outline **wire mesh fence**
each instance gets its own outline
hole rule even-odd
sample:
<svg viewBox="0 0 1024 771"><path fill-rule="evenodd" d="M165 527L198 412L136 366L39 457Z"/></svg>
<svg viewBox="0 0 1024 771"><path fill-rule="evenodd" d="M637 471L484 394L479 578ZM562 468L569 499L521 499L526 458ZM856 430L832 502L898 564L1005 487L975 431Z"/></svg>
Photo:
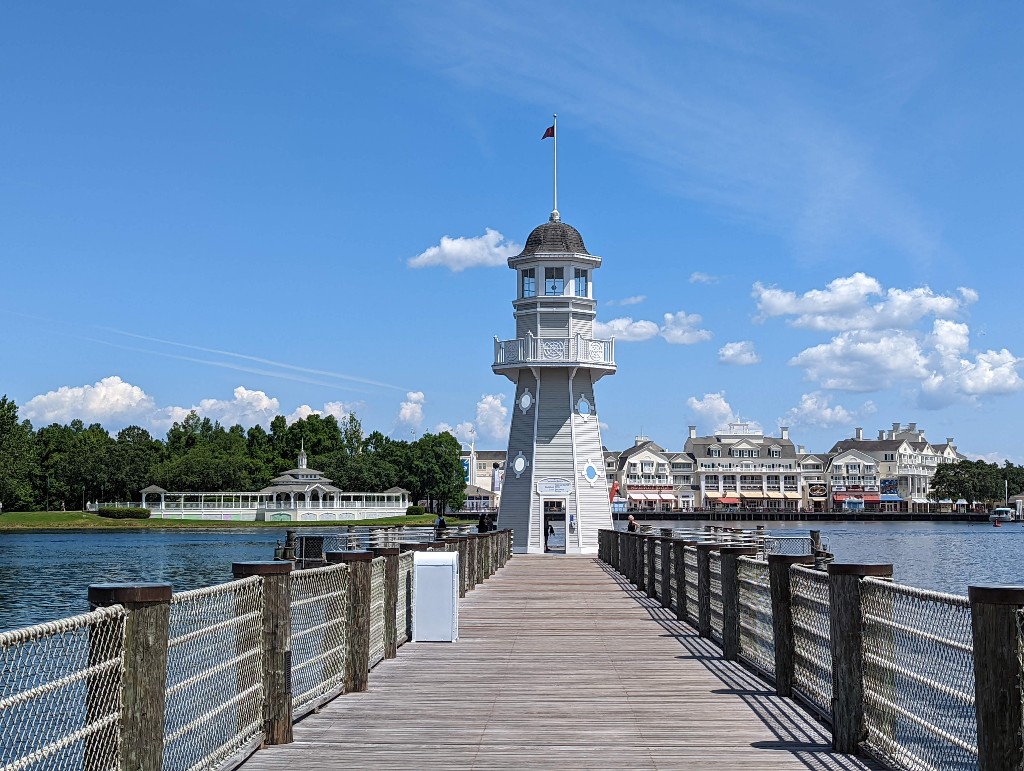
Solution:
<svg viewBox="0 0 1024 771"><path fill-rule="evenodd" d="M166 681L165 727L163 766L168 769L212 768L246 747L261 741L263 736L263 692L262 669L264 583L258 575L227 583L174 595L171 600Z"/></svg>
<svg viewBox="0 0 1024 771"><path fill-rule="evenodd" d="M712 639L722 645L723 638L724 612L722 593L721 556L719 552L711 551L709 555L709 573L710 579L709 584L711 635Z"/></svg>
<svg viewBox="0 0 1024 771"><path fill-rule="evenodd" d="M739 590L740 639L740 655L751 664L771 676L775 675L775 650L771 594L768 565L766 561L753 559L749 557L739 557L737 567Z"/></svg>
<svg viewBox="0 0 1024 771"><path fill-rule="evenodd" d="M697 564L697 548L692 546L688 546L684 548L686 604L686 610L687 620L692 624L696 625L698 621L698 587Z"/></svg>
<svg viewBox="0 0 1024 771"><path fill-rule="evenodd" d="M369 666L373 667L384 658L384 595L385 569L385 558L379 557L372 560L371 565L371 571L370 628L370 639Z"/></svg>
<svg viewBox="0 0 1024 771"><path fill-rule="evenodd" d="M349 571L347 565L339 564L326 567L295 571L291 575L291 676L293 715L299 716L319 706L334 695L340 692L344 685Z"/></svg>
<svg viewBox="0 0 1024 771"><path fill-rule="evenodd" d="M796 556L809 555L813 554L813 542L810 536L765 536L764 541L764 553ZM829 547L827 538L823 536L820 540L822 549L827 551Z"/></svg>
<svg viewBox="0 0 1024 771"><path fill-rule="evenodd" d="M113 606L73 617L0 634L0 767L13 771L23 769L81 769L87 756L97 769L116 766L119 739L120 691L123 657L123 642L126 613L121 606Z"/></svg>
<svg viewBox="0 0 1024 771"><path fill-rule="evenodd" d="M974 702L973 648L970 605L967 598L908 587L873 578L865 578L861 586L863 631L865 721L868 729L868 745L897 767L920 769L965 769L977 767L977 729Z"/></svg>
<svg viewBox="0 0 1024 771"><path fill-rule="evenodd" d="M831 718L832 702L832 660L829 612L830 594L827 573L799 566L793 566L791 570L792 618L794 637L794 689L824 717Z"/></svg>
<svg viewBox="0 0 1024 771"><path fill-rule="evenodd" d="M660 580L662 567L662 543L660 539L653 539L650 543L649 547L653 549L654 559L653 596L660 599L662 595L662 589Z"/></svg>
<svg viewBox="0 0 1024 771"><path fill-rule="evenodd" d="M408 642L411 636L411 627L413 592L412 585L414 557L413 552L405 552L399 556L397 605L396 618L396 637L398 645Z"/></svg>

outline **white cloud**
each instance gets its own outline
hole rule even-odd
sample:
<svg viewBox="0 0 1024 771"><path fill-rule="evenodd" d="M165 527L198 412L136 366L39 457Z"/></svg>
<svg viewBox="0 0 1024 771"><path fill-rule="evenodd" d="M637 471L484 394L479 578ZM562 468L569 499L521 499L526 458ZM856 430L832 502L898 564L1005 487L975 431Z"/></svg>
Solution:
<svg viewBox="0 0 1024 771"><path fill-rule="evenodd" d="M438 434L446 432L450 433L462 442L472 445L477 437L477 432L472 422L463 422L454 427L447 423L442 422L435 427L434 433Z"/></svg>
<svg viewBox="0 0 1024 771"><path fill-rule="evenodd" d="M521 252L522 248L519 244L508 240L498 231L487 228L484 235L472 238L442 236L439 245L431 247L407 261L408 267L417 268L444 266L455 272L476 267L495 267L505 265L507 260Z"/></svg>
<svg viewBox="0 0 1024 771"><path fill-rule="evenodd" d="M709 330L697 328L703 318L698 314L686 314L684 310L677 313L664 313L664 323L659 333L669 344L693 344L711 339L712 334Z"/></svg>
<svg viewBox="0 0 1024 771"><path fill-rule="evenodd" d="M738 341L726 343L723 347L719 349L719 361L723 363L741 366L747 366L759 363L761 360L755 349L752 341Z"/></svg>
<svg viewBox="0 0 1024 771"><path fill-rule="evenodd" d="M594 333L596 338L606 338L615 337L618 341L627 342L633 342L651 339L659 333L659 326L652 321L642 320L634 321L631 317L615 318L608 322L594 321Z"/></svg>
<svg viewBox="0 0 1024 771"><path fill-rule="evenodd" d="M755 283L752 294L756 301L760 318L791 316L789 324L794 327L825 331L899 329L910 329L923 319L930 317L946 319L957 315L979 299L977 293L969 288L959 288L956 295L938 295L926 285L906 290L895 288L884 290L877 279L860 272L835 279L824 288L811 290L801 294ZM869 303L875 297L882 298L877 302Z"/></svg>
<svg viewBox="0 0 1024 771"><path fill-rule="evenodd" d="M691 396L686 401L687 406L700 422L714 426L713 432L727 431L730 423L747 422L751 429L758 431L762 430L760 424L755 421L743 421L726 400L724 391L712 393L706 393L701 399Z"/></svg>
<svg viewBox="0 0 1024 771"><path fill-rule="evenodd" d="M423 409L425 400L425 396L423 392L415 392L411 391L406 394L406 400L401 402L397 419L397 422L412 430L418 429L422 423L424 418Z"/></svg>
<svg viewBox="0 0 1024 771"><path fill-rule="evenodd" d="M326 402L322 409L315 409L308 405L303 404L294 410L290 415L286 416L286 420L290 424L315 414L322 417L331 416L340 421L352 413L354 408L353 405L348 405L342 402Z"/></svg>
<svg viewBox="0 0 1024 771"><path fill-rule="evenodd" d="M872 414L877 410L872 401L866 401L860 410L852 411L838 404L832 406L829 396L819 391L802 395L798 404L786 412L780 420L780 425L797 426L806 426L826 429L849 425L859 418Z"/></svg>
<svg viewBox="0 0 1024 771"><path fill-rule="evenodd" d="M629 306L639 304L647 300L646 295L638 295L624 298L620 300L611 300L604 302L604 305L611 306Z"/></svg>
<svg viewBox="0 0 1024 771"><path fill-rule="evenodd" d="M221 400L210 398L201 400L194 409L202 416L217 421L226 426L237 424L248 425L260 424L267 425L280 411L280 404L278 399L269 396L261 390L252 390L240 386L235 388L233 394L234 398L229 400Z"/></svg>
<svg viewBox="0 0 1024 771"><path fill-rule="evenodd" d="M85 424L142 420L156 409L155 400L139 387L123 381L119 376L108 376L91 385L75 386L62 386L56 390L36 396L27 401L22 409L22 415L37 424L66 423L80 418Z"/></svg>
<svg viewBox="0 0 1024 771"><path fill-rule="evenodd" d="M929 373L927 359L915 335L901 331L883 332L843 332L827 343L807 348L789 361L790 365L803 367L809 379L818 381L822 388L855 391L871 391L889 388L894 382L908 380L923 380Z"/></svg>
<svg viewBox="0 0 1024 771"><path fill-rule="evenodd" d="M713 284L720 282L720 277L703 272L697 271L692 273L689 278L689 282L692 284L698 283Z"/></svg>
<svg viewBox="0 0 1024 771"><path fill-rule="evenodd" d="M483 396L476 406L476 422L483 434L493 439L507 439L509 427L508 409L504 404L505 394L488 394Z"/></svg>

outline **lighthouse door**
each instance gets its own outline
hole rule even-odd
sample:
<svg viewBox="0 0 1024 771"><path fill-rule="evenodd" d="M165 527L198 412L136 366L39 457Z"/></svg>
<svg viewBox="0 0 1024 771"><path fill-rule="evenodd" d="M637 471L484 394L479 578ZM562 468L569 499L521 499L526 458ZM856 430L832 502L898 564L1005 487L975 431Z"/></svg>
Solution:
<svg viewBox="0 0 1024 771"><path fill-rule="evenodd" d="M566 503L564 499L543 499L543 505L544 523L543 528L545 547L545 551L552 552L564 552L566 541Z"/></svg>

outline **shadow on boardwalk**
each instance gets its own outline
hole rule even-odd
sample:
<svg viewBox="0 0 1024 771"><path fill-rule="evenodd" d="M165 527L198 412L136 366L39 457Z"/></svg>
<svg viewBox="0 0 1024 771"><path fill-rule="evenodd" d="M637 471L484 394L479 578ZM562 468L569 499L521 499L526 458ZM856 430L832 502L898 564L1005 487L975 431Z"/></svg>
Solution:
<svg viewBox="0 0 1024 771"><path fill-rule="evenodd" d="M371 672L369 692L343 696L296 725L294 744L260 750L244 766L251 771L331 769L341 767L388 769L470 768L479 769L787 769L825 771L881 768L861 759L831 753L828 730L741 665L720 660L718 649L592 558L517 556L504 569L473 591L460 604L460 641L455 644L409 644Z"/></svg>

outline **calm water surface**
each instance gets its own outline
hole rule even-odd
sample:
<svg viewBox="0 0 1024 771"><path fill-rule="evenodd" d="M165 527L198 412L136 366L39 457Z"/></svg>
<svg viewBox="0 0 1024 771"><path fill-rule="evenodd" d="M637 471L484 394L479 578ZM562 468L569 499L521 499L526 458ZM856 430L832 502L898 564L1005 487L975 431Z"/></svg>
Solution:
<svg viewBox="0 0 1024 771"><path fill-rule="evenodd" d="M88 611L87 588L91 582L167 581L178 591L230 581L232 561L272 559L274 544L284 539L284 529L214 531L76 532L16 534L0 534L0 630L20 627ZM1024 524L1014 523L995 528L988 524L930 523L786 523L768 523L769 532L805 536L810 528L820 529L840 562L894 562L896 580L909 585L964 595L969 584L1024 585ZM644 522L656 526L692 526L696 523ZM562 545L560 529L550 545ZM716 523L750 528L752 523Z"/></svg>

